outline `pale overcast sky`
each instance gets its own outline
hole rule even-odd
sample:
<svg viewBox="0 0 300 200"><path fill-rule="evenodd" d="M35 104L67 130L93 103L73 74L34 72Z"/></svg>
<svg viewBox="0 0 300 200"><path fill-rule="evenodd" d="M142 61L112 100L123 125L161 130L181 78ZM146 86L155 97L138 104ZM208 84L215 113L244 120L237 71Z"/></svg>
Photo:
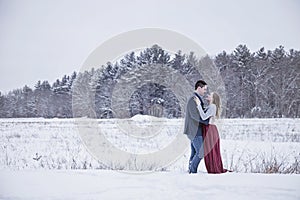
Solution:
<svg viewBox="0 0 300 200"><path fill-rule="evenodd" d="M127 31L143 28L161 28L176 31L188 37L196 42L210 55L215 55L223 50L230 52L239 44L246 44L252 51L256 51L263 46L268 49L274 49L280 45L284 46L287 51L292 48L300 50L300 0L251 0L247 1L239 0L218 1L214 0L189 0L185 1L179 0L118 0L93 1L87 0L78 1L74 0L0 0L0 91L4 93L16 88L21 88L26 84L31 87L39 80L47 80L51 83L65 74L69 75L74 71L79 71L80 67L91 52L102 43L114 36Z"/></svg>

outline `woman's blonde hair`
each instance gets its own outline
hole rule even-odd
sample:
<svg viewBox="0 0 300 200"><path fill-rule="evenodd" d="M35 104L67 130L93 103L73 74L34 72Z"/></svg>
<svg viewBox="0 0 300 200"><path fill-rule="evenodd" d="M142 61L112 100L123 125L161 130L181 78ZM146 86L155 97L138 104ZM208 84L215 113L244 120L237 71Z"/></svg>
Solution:
<svg viewBox="0 0 300 200"><path fill-rule="evenodd" d="M218 94L214 92L213 91L212 97L213 99L212 103L216 105L216 117L219 118L221 114L221 100Z"/></svg>

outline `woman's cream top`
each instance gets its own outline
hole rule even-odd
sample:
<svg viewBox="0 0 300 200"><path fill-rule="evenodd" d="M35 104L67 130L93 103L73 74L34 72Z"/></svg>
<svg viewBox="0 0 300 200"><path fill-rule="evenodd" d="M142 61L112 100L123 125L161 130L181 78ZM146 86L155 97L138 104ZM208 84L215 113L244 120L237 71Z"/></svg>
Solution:
<svg viewBox="0 0 300 200"><path fill-rule="evenodd" d="M202 119L202 120L206 120L206 119L210 118L209 120L209 124L214 124L215 120L216 112L216 105L214 104L209 104L208 108L207 106L206 112L204 112L201 105L198 105L197 107L199 111L200 115Z"/></svg>

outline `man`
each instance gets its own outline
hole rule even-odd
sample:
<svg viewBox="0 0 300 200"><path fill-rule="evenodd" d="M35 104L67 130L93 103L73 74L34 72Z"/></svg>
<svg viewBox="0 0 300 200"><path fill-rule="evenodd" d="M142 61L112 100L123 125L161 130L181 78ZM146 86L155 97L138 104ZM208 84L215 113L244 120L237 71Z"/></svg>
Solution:
<svg viewBox="0 0 300 200"><path fill-rule="evenodd" d="M202 120L199 113L196 103L194 100L194 96L198 97L201 103L202 109L204 105L201 97L202 95L203 97L207 90L207 85L205 81L201 80L200 80L196 82L194 94L189 98L187 103L185 119L184 132L191 141L191 154L189 162L189 173L197 173L197 169L199 164L201 160L204 156L203 140L202 133L202 128L203 124L207 125L209 123L209 119L205 120Z"/></svg>

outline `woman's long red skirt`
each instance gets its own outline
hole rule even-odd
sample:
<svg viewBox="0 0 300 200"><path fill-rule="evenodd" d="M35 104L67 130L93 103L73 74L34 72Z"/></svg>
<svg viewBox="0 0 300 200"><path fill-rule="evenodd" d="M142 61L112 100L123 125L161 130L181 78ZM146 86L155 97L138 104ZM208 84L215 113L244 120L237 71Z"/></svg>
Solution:
<svg viewBox="0 0 300 200"><path fill-rule="evenodd" d="M223 165L220 150L220 140L218 130L216 126L217 125L210 124L208 125L204 125L203 131L204 147L204 156L206 168L208 173L224 173L228 171L228 170L223 168Z"/></svg>

